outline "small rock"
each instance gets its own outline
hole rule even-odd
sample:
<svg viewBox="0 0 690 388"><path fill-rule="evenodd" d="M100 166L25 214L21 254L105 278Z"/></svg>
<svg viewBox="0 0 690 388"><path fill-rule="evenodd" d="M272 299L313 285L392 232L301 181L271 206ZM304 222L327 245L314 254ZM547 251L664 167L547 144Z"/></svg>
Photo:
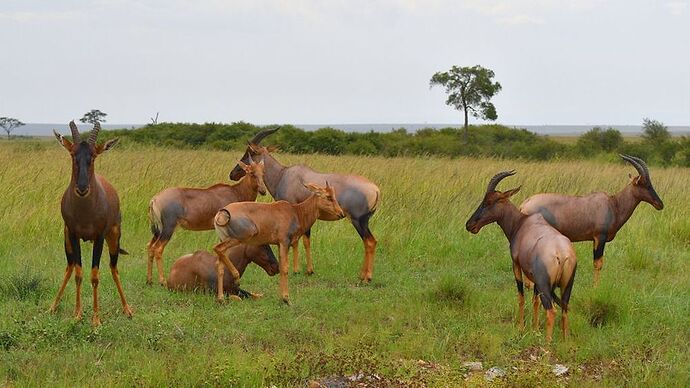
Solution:
<svg viewBox="0 0 690 388"><path fill-rule="evenodd" d="M491 381L496 378L504 377L507 373L502 369L497 367L493 367L489 369L488 369L485 374L485 378L487 381Z"/></svg>
<svg viewBox="0 0 690 388"><path fill-rule="evenodd" d="M564 375L568 374L569 370L569 368L564 365L560 364L555 364L553 367L552 372L558 377L564 376Z"/></svg>
<svg viewBox="0 0 690 388"><path fill-rule="evenodd" d="M479 371L483 370L483 366L482 362L466 362L462 364L463 369L464 368L466 368L470 371Z"/></svg>

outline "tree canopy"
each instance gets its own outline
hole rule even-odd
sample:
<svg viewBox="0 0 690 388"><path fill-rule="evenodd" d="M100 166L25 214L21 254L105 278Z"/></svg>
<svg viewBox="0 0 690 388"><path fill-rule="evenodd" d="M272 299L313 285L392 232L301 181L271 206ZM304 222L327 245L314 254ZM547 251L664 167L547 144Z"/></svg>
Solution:
<svg viewBox="0 0 690 388"><path fill-rule="evenodd" d="M97 109L92 109L92 110L84 114L82 118L81 117L80 122L85 123L89 123L94 124L97 122L102 122L100 123L106 122L105 118L107 114Z"/></svg>
<svg viewBox="0 0 690 388"><path fill-rule="evenodd" d="M493 71L478 65L470 67L459 67L454 65L450 70L443 72L438 72L433 75L430 81L430 87L439 86L443 86L448 97L446 101L447 105L451 106L457 110L464 112L464 128L468 129L468 115L486 120L495 120L498 118L495 106L489 100L502 89L501 85L497 82L492 82L492 79L495 75Z"/></svg>
<svg viewBox="0 0 690 388"><path fill-rule="evenodd" d="M0 125L7 134L7 138L10 139L10 135L13 130L18 127L25 125L24 123L14 118L8 117L0 117Z"/></svg>

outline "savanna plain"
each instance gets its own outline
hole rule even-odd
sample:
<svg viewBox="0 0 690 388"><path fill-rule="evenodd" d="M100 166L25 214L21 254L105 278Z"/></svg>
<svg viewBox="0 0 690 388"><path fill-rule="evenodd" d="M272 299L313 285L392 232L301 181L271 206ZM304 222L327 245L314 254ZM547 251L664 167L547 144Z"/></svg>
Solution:
<svg viewBox="0 0 690 388"><path fill-rule="evenodd" d="M121 386L201 385L292 386L352 376L376 386L496 386L623 385L688 386L690 379L690 207L687 203L690 169L650 167L652 180L666 207L661 212L642 202L612 243L607 244L600 287L593 288L592 243L575 243L579 264L570 305L570 339L562 339L557 321L553 343L545 342L543 309L540 331L530 330L531 313L527 313L527 330L517 329L517 297L507 242L497 224L489 225L476 236L465 231L465 222L482 199L489 178L500 170L517 169L517 175L503 180L498 189L523 188L512 200L517 204L538 191L584 194L594 191L618 192L636 170L621 161L555 161L542 163L492 159L402 158L275 154L284 165L304 163L320 171L360 174L379 184L383 201L369 224L378 241L373 282L361 285L358 276L363 257L362 242L348 221L317 222L312 232L315 275L289 274L291 306L283 305L278 296L278 277L268 277L258 266L250 265L240 282L243 289L264 294L263 299L217 304L211 294L176 293L145 282L146 244L150 238L147 210L150 198L163 188L174 186L203 187L228 180L227 175L243 152L178 150L122 144L98 158L95 169L118 189L122 206L122 247L131 254L120 257L119 267L125 293L135 315L126 319L106 264L101 272L100 293L102 327L91 328L91 287L86 276L83 289L84 319L78 323L72 318L75 290L71 280L57 314L47 313L64 272L63 229L58 203L70 177L70 156L54 141L0 142L0 379L0 385ZM164 253L166 273L176 257L201 249L209 250L217 241L216 233L178 230ZM467 361L481 361L486 369L495 365L506 371L506 376L487 383L482 372L471 372L462 366ZM91 243L81 243L86 274L90 266ZM569 373L558 378L551 372L554 364L567 365Z"/></svg>

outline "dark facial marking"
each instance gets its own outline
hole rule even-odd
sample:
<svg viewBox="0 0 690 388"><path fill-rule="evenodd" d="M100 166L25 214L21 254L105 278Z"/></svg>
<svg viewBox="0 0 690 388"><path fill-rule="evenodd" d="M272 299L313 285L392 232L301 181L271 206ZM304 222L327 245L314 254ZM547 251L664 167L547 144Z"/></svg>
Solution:
<svg viewBox="0 0 690 388"><path fill-rule="evenodd" d="M77 182L76 180L78 194L82 195L86 195L88 192L94 157L91 149L87 142L83 141L76 147L78 147L74 155L74 165L75 163Z"/></svg>

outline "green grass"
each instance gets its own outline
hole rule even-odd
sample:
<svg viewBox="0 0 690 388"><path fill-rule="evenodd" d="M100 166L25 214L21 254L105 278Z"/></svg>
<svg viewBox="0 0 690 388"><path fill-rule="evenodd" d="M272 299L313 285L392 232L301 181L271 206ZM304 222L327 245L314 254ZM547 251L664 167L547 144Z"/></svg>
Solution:
<svg viewBox="0 0 690 388"><path fill-rule="evenodd" d="M250 266L242 280L243 289L264 293L264 298L218 305L211 295L176 293L145 284L145 245L150 237L147 216L148 200L161 189L171 186L204 186L225 180L240 152L183 151L158 148L115 148L97 160L97 170L119 190L123 214L123 246L131 255L121 256L120 269L125 292L136 314L131 320L123 316L115 287L107 270L101 272L101 328L91 329L91 288L87 279L83 286L84 321L73 321L74 281L70 282L57 315L47 313L65 268L59 200L69 180L69 156L54 142L2 142L0 150L0 385L198 385L293 386L320 379L335 379L361 372L376 385L419 385L442 386L486 384L482 374L470 374L461 365L467 361L483 361L485 368L498 365L509 373L498 385L690 385L690 228L686 189L690 186L690 169L653 168L650 175L667 208L659 212L643 202L613 243L607 245L600 288L592 289L591 243L576 243L580 264L571 301L571 338L566 342L556 335L552 345L545 344L542 331L516 329L517 301L507 242L496 225L487 226L477 237L466 232L463 224L481 200L488 179L499 170L516 168L519 174L504 181L500 188L523 187L513 200L519 203L534 192L553 191L583 194L599 190L615 192L628 182L629 166L584 161L539 163L483 159L395 158L277 154L277 158L286 164L305 163L319 170L362 174L378 184L384 199L370 226L379 241L372 284L362 286L357 279L363 256L362 242L348 222L317 222L312 234L315 275L290 274L289 283L292 306L283 306L278 296L278 278L266 276L258 266ZM217 240L214 232L191 232L178 230L165 253L166 272L175 258L198 249L210 249ZM570 367L568 378L555 378L549 368L556 362ZM91 244L83 244L84 262L90 263Z"/></svg>

